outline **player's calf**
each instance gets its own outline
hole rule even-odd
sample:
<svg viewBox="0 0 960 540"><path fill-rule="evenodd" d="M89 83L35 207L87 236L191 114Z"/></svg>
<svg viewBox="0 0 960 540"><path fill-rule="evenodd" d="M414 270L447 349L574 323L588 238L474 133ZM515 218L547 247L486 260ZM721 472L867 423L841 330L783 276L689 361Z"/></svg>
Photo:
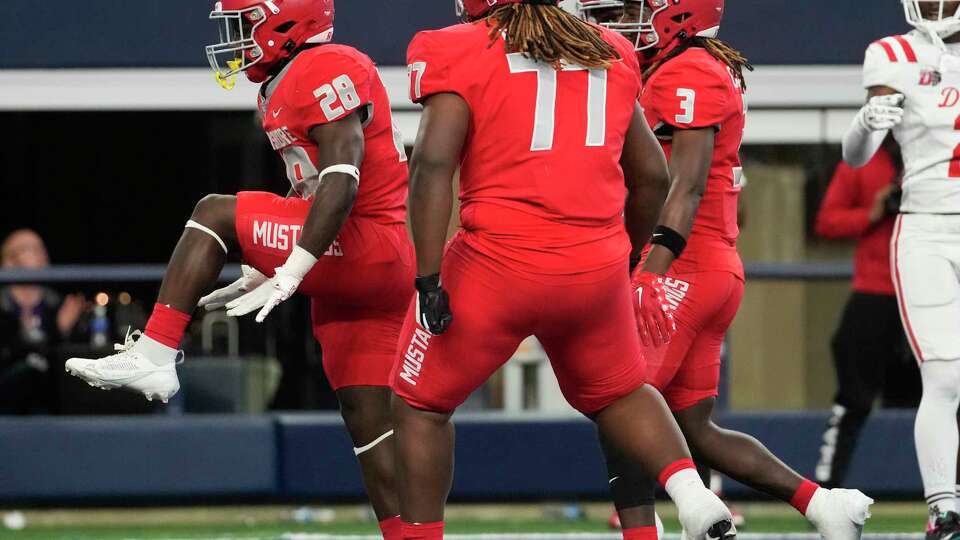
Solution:
<svg viewBox="0 0 960 540"><path fill-rule="evenodd" d="M389 388L374 386L355 386L338 389L336 393L341 407L341 414L354 445L354 451L360 465L367 493L382 529L386 540L392 540L393 534L399 534L399 500L396 487L394 426L391 419L390 408L391 392Z"/></svg>
<svg viewBox="0 0 960 540"><path fill-rule="evenodd" d="M709 538L733 538L736 534L729 509L713 492L706 487L698 474L678 428L659 393L646 385L618 399L595 415L595 419L603 436L623 453L629 461L641 465L648 471L656 471L660 482L678 507L681 523L691 539L698 540Z"/></svg>
<svg viewBox="0 0 960 540"><path fill-rule="evenodd" d="M142 393L149 401L155 398L167 402L180 388L175 366L183 357L179 346L201 294L211 286L219 275L228 251L223 232L232 228L223 225L225 219L233 219L236 198L224 196L207 196L198 203L175 249L162 284L158 300L142 334L138 331L128 335L124 344L116 346L118 353L95 359L71 358L65 364L66 371L84 380L92 386L104 389L125 388ZM235 243L235 234L226 237Z"/></svg>

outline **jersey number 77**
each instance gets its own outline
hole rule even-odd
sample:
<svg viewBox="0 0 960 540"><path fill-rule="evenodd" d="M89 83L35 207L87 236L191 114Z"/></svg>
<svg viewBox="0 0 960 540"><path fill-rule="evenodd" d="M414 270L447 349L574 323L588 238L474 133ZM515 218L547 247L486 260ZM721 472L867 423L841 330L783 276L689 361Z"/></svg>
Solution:
<svg viewBox="0 0 960 540"><path fill-rule="evenodd" d="M554 138L558 71L552 66L529 58L520 53L511 53L507 55L510 72L515 74L533 72L537 74L537 92L533 133L530 147L530 151L543 151L552 149ZM588 71L587 122L587 132L585 136L585 146L601 146L605 145L607 84L607 71L603 69L590 69L576 65L563 66L562 72ZM421 97L421 80L427 68L427 62L414 62L408 66L413 79L414 97Z"/></svg>
<svg viewBox="0 0 960 540"><path fill-rule="evenodd" d="M537 76L537 92L533 133L530 151L548 151L553 147L556 111L557 79L561 75L553 66L531 59L520 53L509 53L507 57L511 74L535 72ZM587 131L585 139L585 146L603 146L605 142L606 120L607 69L590 69L577 65L564 65L561 72L588 71L587 122Z"/></svg>

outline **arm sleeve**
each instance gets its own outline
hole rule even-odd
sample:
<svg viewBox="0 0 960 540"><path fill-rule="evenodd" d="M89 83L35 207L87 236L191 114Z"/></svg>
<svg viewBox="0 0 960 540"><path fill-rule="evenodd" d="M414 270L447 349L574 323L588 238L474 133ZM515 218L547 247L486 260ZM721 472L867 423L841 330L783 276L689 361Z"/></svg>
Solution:
<svg viewBox="0 0 960 540"><path fill-rule="evenodd" d="M298 112L297 117L305 133L315 126L335 122L366 108L369 115L372 101L370 75L373 65L365 66L357 59L341 54L330 53L319 55L311 59L310 64L300 71L295 86L296 90L293 103ZM364 120L369 121L369 117Z"/></svg>
<svg viewBox="0 0 960 540"><path fill-rule="evenodd" d="M870 226L869 218L870 208L858 205L857 200L860 188L859 173L845 163L840 163L830 183L816 220L816 231L818 235L827 238L855 238L863 234Z"/></svg>
<svg viewBox="0 0 960 540"><path fill-rule="evenodd" d="M449 47L444 45L433 32L419 32L413 39L408 47L407 58L410 88L410 99L415 103L420 103L429 96L439 93L452 93L461 94L451 75L451 63L444 53Z"/></svg>
<svg viewBox="0 0 960 540"><path fill-rule="evenodd" d="M867 164L882 145L884 140L889 132L889 130L876 131L868 129L861 120L862 109L855 118L845 135L842 142L842 155L845 162L854 167L861 167Z"/></svg>
<svg viewBox="0 0 960 540"><path fill-rule="evenodd" d="M882 144L889 131L873 131L864 126L860 118L861 111L848 129L842 142L843 160L855 167L862 167L870 160ZM896 56L885 47L881 40L870 45L866 51L863 69L863 84L865 88L884 86L900 91L898 82L899 71L897 67Z"/></svg>

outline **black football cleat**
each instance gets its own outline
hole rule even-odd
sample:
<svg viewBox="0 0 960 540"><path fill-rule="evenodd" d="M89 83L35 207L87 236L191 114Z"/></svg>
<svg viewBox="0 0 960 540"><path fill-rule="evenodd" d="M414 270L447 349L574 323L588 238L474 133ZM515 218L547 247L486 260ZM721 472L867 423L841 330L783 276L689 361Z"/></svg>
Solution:
<svg viewBox="0 0 960 540"><path fill-rule="evenodd" d="M926 533L926 540L960 540L960 513L952 512L943 512L939 514L935 521L932 529L928 529Z"/></svg>

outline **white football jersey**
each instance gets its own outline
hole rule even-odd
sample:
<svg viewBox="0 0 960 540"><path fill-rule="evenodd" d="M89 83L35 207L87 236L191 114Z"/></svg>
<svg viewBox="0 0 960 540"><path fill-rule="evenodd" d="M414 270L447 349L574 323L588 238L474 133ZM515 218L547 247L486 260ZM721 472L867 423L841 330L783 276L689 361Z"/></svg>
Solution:
<svg viewBox="0 0 960 540"><path fill-rule="evenodd" d="M901 148L904 164L903 197L901 211L907 213L960 214L960 47L953 45L944 53L924 33L914 31L906 35L887 37L871 44L867 50L864 65L864 86L868 88L876 86L889 87L905 95L903 122L891 130Z"/></svg>

